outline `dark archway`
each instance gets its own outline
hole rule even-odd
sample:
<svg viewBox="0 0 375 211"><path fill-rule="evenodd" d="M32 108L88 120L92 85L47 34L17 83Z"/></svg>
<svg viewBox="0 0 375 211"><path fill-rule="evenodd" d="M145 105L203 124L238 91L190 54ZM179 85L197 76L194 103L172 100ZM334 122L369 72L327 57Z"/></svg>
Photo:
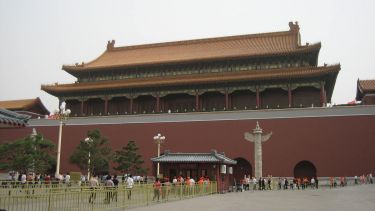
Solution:
<svg viewBox="0 0 375 211"><path fill-rule="evenodd" d="M233 176L237 183L238 182L245 177L243 176L245 175L253 177L252 171L252 167L250 163L246 159L239 157L241 158L236 158L237 163L233 168Z"/></svg>
<svg viewBox="0 0 375 211"><path fill-rule="evenodd" d="M294 177L298 178L302 178L306 177L309 179L310 179L317 176L316 171L317 173L315 165L309 161L304 160L296 164L296 165L294 168Z"/></svg>

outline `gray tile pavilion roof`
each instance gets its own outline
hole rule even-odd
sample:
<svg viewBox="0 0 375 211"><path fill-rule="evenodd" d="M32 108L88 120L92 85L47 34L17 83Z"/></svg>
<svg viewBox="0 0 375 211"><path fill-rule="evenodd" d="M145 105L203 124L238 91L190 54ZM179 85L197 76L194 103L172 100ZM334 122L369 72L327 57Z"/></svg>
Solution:
<svg viewBox="0 0 375 211"><path fill-rule="evenodd" d="M0 108L0 128L19 127L25 127L27 123L30 118L30 116L21 114L2 108Z"/></svg>
<svg viewBox="0 0 375 211"><path fill-rule="evenodd" d="M218 163L232 165L234 165L238 162L227 157L223 154L219 153L215 150L210 151L212 152L206 153L183 153L179 152L175 153L172 153L168 151L165 151L165 153L159 157L151 158L152 162L167 163Z"/></svg>

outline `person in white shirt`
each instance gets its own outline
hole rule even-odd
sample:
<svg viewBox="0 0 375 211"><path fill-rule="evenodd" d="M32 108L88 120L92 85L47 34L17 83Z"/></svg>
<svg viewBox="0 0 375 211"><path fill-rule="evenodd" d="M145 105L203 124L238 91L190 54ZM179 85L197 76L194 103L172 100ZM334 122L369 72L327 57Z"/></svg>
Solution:
<svg viewBox="0 0 375 211"><path fill-rule="evenodd" d="M26 174L23 173L21 176L21 184L25 184L26 182L26 177L27 179Z"/></svg>
<svg viewBox="0 0 375 211"><path fill-rule="evenodd" d="M99 183L97 177L94 175L90 178L89 183L90 187L91 191L90 189L91 193L89 199L89 203L93 203L96 197L95 187L99 185Z"/></svg>
<svg viewBox="0 0 375 211"><path fill-rule="evenodd" d="M64 178L65 183L68 184L70 183L70 175L71 174L67 173Z"/></svg>
<svg viewBox="0 0 375 211"><path fill-rule="evenodd" d="M313 176L311 179L311 186L314 190L315 186L315 180Z"/></svg>
<svg viewBox="0 0 375 211"><path fill-rule="evenodd" d="M256 190L257 180L254 176L252 180L253 184L253 190Z"/></svg>
<svg viewBox="0 0 375 211"><path fill-rule="evenodd" d="M131 191L134 185L134 178L133 180L132 175L128 175L130 176L126 179L126 186L128 190L127 189L128 195L128 200L132 199L131 198Z"/></svg>

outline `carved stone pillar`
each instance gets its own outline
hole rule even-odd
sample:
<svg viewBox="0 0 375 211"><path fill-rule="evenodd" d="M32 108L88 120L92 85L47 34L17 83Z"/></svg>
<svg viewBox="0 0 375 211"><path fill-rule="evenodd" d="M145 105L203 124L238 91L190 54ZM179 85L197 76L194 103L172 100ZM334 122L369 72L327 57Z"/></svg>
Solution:
<svg viewBox="0 0 375 211"><path fill-rule="evenodd" d="M266 135L262 135L263 133L262 127L261 129L257 120L255 129L253 129L253 133L245 132L244 135L245 139L249 141L254 143L254 152L255 172L255 177L258 179L262 177L262 143L267 141L272 135L272 132Z"/></svg>

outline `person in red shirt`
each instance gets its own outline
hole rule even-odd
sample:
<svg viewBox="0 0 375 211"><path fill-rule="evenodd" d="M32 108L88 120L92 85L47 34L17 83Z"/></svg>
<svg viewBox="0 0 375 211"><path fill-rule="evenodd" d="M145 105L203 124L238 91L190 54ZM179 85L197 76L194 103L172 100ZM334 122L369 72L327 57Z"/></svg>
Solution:
<svg viewBox="0 0 375 211"><path fill-rule="evenodd" d="M158 201L160 200L161 186L163 184L161 184L159 179L157 178L154 183L153 185L154 191L153 202L155 199L156 197Z"/></svg>

